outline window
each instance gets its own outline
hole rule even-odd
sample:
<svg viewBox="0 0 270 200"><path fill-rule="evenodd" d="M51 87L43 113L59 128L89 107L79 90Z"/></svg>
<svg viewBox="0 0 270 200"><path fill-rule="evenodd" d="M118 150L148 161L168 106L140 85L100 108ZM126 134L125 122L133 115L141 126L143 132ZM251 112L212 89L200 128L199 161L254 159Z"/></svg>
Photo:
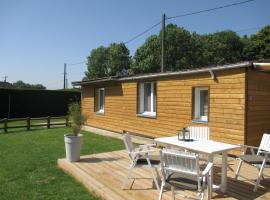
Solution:
<svg viewBox="0 0 270 200"><path fill-rule="evenodd" d="M142 83L138 84L138 113L141 115L156 117L156 83L152 82L148 82L146 83Z"/></svg>
<svg viewBox="0 0 270 200"><path fill-rule="evenodd" d="M200 88L195 88L193 91L194 94L193 95L194 98L193 103L193 120L197 121L206 122L208 121L208 88L206 87L198 87Z"/></svg>
<svg viewBox="0 0 270 200"><path fill-rule="evenodd" d="M95 91L95 103L94 101L95 107L95 112L100 113L104 113L105 96L105 88L96 88Z"/></svg>

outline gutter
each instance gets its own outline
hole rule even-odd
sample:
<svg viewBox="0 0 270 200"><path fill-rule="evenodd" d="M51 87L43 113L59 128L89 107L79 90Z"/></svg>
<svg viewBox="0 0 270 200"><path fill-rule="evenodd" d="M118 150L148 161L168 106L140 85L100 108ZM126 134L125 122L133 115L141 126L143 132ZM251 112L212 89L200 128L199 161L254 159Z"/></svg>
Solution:
<svg viewBox="0 0 270 200"><path fill-rule="evenodd" d="M249 67L253 65L252 62L245 62L243 63L236 64L230 65L226 65L218 67L212 67L200 69L194 70L185 71L173 72L160 73L156 74L151 74L132 77L127 77L119 78L118 81L135 80L142 79L155 78L171 76L182 75L191 74L195 74L214 71L218 71L222 70L240 68Z"/></svg>
<svg viewBox="0 0 270 200"><path fill-rule="evenodd" d="M260 71L269 72L270 70L270 63L253 63L253 65L255 69Z"/></svg>
<svg viewBox="0 0 270 200"><path fill-rule="evenodd" d="M183 71L170 72L156 73L150 74L138 75L127 77L111 77L102 79L83 81L73 82L71 83L75 86L91 84L96 84L106 82L113 82L130 81L134 80L147 79L164 77L182 75L194 74L205 73L205 72L210 73L212 78L216 78L214 72L223 70L240 68L244 68L253 66L253 63L248 61L249 62L245 62L233 64L224 65L215 67L211 67L199 69L194 69Z"/></svg>

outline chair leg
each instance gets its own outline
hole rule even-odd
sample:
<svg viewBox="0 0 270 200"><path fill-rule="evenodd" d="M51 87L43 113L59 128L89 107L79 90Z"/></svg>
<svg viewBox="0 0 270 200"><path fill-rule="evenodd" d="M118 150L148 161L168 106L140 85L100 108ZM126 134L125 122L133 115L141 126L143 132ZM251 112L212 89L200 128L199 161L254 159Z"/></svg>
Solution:
<svg viewBox="0 0 270 200"><path fill-rule="evenodd" d="M155 169L155 171L158 182L159 184L161 182L161 178L158 171L157 167L153 168Z"/></svg>
<svg viewBox="0 0 270 200"><path fill-rule="evenodd" d="M175 190L174 186L171 186L172 198L172 200L175 200Z"/></svg>
<svg viewBox="0 0 270 200"><path fill-rule="evenodd" d="M132 171L135 165L133 162L129 168L128 173L123 183L122 188L123 190L125 188L125 184L126 185L128 180L132 173Z"/></svg>
<svg viewBox="0 0 270 200"><path fill-rule="evenodd" d="M256 181L255 187L254 187L253 191L256 192L259 184L260 182L261 176L262 178L264 168L266 161L267 160L264 160L260 169L258 177Z"/></svg>
<svg viewBox="0 0 270 200"><path fill-rule="evenodd" d="M241 166L242 166L243 160L240 160L240 161L235 174L235 179L236 181L239 175Z"/></svg>
<svg viewBox="0 0 270 200"><path fill-rule="evenodd" d="M200 194L200 200L203 200L204 198L204 191L201 191Z"/></svg>
<svg viewBox="0 0 270 200"><path fill-rule="evenodd" d="M207 186L204 187L204 188L202 192L204 192L206 188L207 187L207 199L210 200L212 196L212 193L211 186L212 188L211 183L213 181L209 180L213 178L211 176L209 173L206 179L207 183Z"/></svg>
<svg viewBox="0 0 270 200"><path fill-rule="evenodd" d="M151 171L152 177L155 183L157 190L160 190L160 187L158 183L157 178L154 173L154 171L149 158L146 158L146 159L148 163L148 165Z"/></svg>
<svg viewBox="0 0 270 200"><path fill-rule="evenodd" d="M159 200L162 200L162 196L164 187L165 184L162 182L160 191L159 196Z"/></svg>

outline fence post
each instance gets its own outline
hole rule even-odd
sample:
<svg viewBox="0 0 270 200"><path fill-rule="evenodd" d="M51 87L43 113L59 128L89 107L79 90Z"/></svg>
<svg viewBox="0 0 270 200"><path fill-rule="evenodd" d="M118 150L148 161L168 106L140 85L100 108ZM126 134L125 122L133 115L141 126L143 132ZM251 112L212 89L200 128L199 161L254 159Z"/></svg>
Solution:
<svg viewBox="0 0 270 200"><path fill-rule="evenodd" d="M66 127L70 126L69 125L69 118L67 114L66 119Z"/></svg>
<svg viewBox="0 0 270 200"><path fill-rule="evenodd" d="M47 119L47 128L50 129L50 116L48 116Z"/></svg>
<svg viewBox="0 0 270 200"><path fill-rule="evenodd" d="M4 118L4 132L7 133L8 125L8 119L6 118Z"/></svg>
<svg viewBox="0 0 270 200"><path fill-rule="evenodd" d="M27 130L30 130L31 125L30 122L30 117L28 117L27 120Z"/></svg>

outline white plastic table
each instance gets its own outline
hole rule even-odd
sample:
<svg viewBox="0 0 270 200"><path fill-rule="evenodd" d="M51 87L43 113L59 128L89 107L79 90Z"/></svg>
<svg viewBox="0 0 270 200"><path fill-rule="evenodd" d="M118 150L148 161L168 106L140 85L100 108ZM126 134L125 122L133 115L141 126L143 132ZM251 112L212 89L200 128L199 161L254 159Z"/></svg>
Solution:
<svg viewBox="0 0 270 200"><path fill-rule="evenodd" d="M179 142L177 135L173 137L156 138L155 141L162 144L166 146L173 146L178 147L189 150L193 152L204 154L208 155L208 162L214 163L213 162L213 158L214 154L218 154L221 153L222 155L222 165L221 184L219 185L210 184L214 186L210 190L213 190L219 189L223 192L226 192L227 188L227 152L231 150L239 148L239 146L237 145L228 144L214 141L210 140L204 140L184 141L180 140ZM213 176L213 169L212 171L212 178Z"/></svg>

